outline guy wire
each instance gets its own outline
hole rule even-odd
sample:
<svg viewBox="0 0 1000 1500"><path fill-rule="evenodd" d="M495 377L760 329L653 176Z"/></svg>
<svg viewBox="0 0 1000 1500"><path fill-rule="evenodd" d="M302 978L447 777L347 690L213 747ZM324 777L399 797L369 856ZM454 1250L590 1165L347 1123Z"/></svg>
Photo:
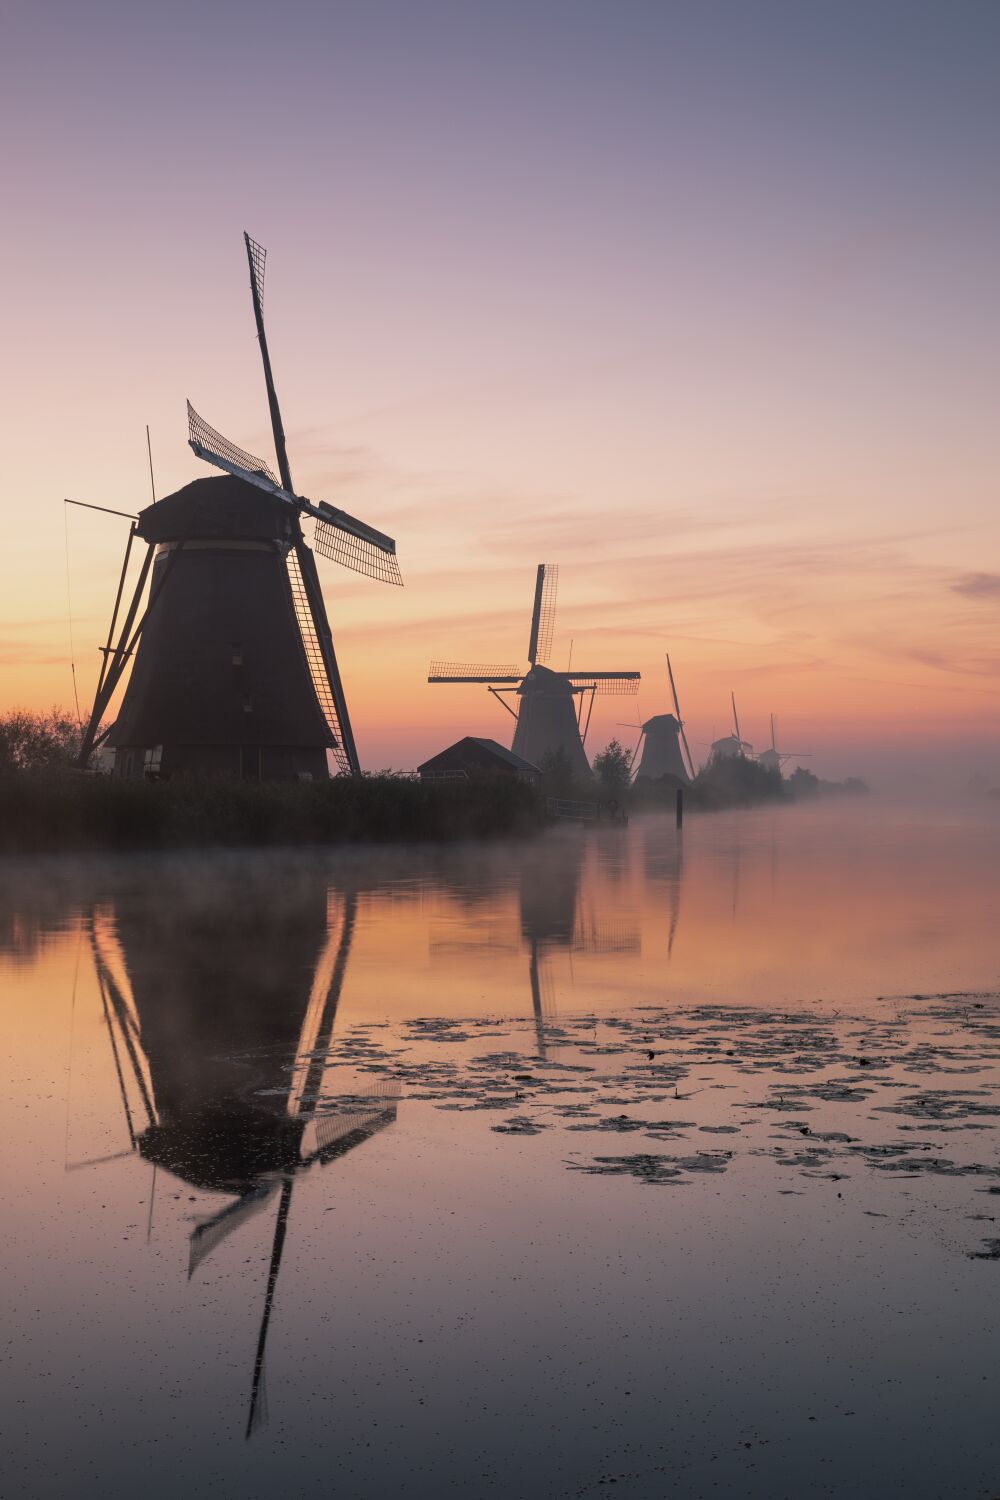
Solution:
<svg viewBox="0 0 1000 1500"><path fill-rule="evenodd" d="M82 719L80 711L75 664L75 651L70 581L69 546L68 541L68 513L64 505L64 526L66 582L71 672L78 725L82 730Z"/></svg>
<svg viewBox="0 0 1000 1500"><path fill-rule="evenodd" d="M152 499L153 504L156 505L156 497L151 450L150 432L149 425L146 423L147 450L148 454Z"/></svg>

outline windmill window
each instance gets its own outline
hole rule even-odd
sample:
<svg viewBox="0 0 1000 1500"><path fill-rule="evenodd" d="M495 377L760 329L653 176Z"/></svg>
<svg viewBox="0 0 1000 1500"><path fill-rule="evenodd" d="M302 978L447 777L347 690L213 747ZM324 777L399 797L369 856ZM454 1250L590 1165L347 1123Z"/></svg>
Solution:
<svg viewBox="0 0 1000 1500"><path fill-rule="evenodd" d="M143 756L143 768L145 774L158 774L161 769L163 750L163 746L159 745L145 750Z"/></svg>
<svg viewBox="0 0 1000 1500"><path fill-rule="evenodd" d="M243 712L247 714L251 713L253 709L252 695L246 693L243 697L242 702Z"/></svg>
<svg viewBox="0 0 1000 1500"><path fill-rule="evenodd" d="M232 646L232 665L235 667L243 667L243 649L241 643L234 643Z"/></svg>

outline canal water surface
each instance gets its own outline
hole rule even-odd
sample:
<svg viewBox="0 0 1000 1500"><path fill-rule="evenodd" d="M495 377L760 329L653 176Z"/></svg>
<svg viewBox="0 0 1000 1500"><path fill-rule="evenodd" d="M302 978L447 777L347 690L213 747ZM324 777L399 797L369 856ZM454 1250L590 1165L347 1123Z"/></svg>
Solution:
<svg viewBox="0 0 1000 1500"><path fill-rule="evenodd" d="M26 1496L587 1497L995 1497L1000 1495L1000 810L986 802L953 814L905 813L858 803L691 818L680 835L668 818L636 818L628 828L557 829L535 843L14 863L0 866L0 948L5 1084L0 1101L4 1265L2 1494Z"/></svg>

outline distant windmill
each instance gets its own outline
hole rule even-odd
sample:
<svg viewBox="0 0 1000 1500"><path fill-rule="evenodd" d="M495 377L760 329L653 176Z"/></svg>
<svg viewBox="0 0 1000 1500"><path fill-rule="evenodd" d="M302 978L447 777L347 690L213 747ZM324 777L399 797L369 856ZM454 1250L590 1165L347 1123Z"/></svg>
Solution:
<svg viewBox="0 0 1000 1500"><path fill-rule="evenodd" d="M79 757L82 766L105 737L115 748L115 775L127 777L195 771L271 779L326 775L328 749L340 771L357 773L360 765L313 552L304 540L302 519L315 519L314 546L324 556L379 581L401 584L394 540L326 502L313 502L294 492L265 335L262 308L265 251L245 233L254 309L280 480L264 462L236 446L205 423L188 402L189 444L197 456L225 472L225 477L198 480L140 512L131 529L95 699ZM130 552L137 535L148 547L115 643ZM135 663L116 722L101 734L98 729L132 656ZM139 611L148 578L151 586L145 610Z"/></svg>
<svg viewBox="0 0 1000 1500"><path fill-rule="evenodd" d="M429 683L484 683L517 721L511 749L536 766L561 751L574 775L585 777L591 774L584 746L595 695L636 695L640 672L605 671L601 672L557 671L543 665L551 650L554 624L558 570L554 564L538 564L528 650L529 670L523 675L515 665L492 666L436 661L431 663L428 678ZM516 711L504 701L504 694L515 694L520 702ZM589 694L585 722L582 701Z"/></svg>
<svg viewBox="0 0 1000 1500"><path fill-rule="evenodd" d="M666 660L675 713L655 715L642 723L640 743L641 755L635 777L656 780L667 774L685 783L694 778L695 770L687 741L669 654ZM681 753L681 744L686 756L687 765Z"/></svg>
<svg viewBox="0 0 1000 1500"><path fill-rule="evenodd" d="M770 714L771 746L758 754L758 763L767 770L780 772L789 759L809 758L812 752L778 752L776 746L774 714Z"/></svg>
<svg viewBox="0 0 1000 1500"><path fill-rule="evenodd" d="M745 758L753 754L753 745L742 738L735 701L735 694L731 693L731 700L735 733L713 741L710 748L711 754L709 759L714 760Z"/></svg>

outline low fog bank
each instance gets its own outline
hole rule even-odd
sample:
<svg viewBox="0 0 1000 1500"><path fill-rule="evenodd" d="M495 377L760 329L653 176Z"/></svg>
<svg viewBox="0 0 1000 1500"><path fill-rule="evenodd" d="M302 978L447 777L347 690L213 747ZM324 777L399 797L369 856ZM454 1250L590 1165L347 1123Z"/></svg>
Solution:
<svg viewBox="0 0 1000 1500"><path fill-rule="evenodd" d="M1000 805L1000 743L927 743L909 746L847 745L818 751L801 764L824 780L842 780L849 776L860 776L880 801L920 807L930 803L955 807L993 801ZM786 774L794 769L794 761L786 765ZM998 794L996 798L989 798L990 791Z"/></svg>

